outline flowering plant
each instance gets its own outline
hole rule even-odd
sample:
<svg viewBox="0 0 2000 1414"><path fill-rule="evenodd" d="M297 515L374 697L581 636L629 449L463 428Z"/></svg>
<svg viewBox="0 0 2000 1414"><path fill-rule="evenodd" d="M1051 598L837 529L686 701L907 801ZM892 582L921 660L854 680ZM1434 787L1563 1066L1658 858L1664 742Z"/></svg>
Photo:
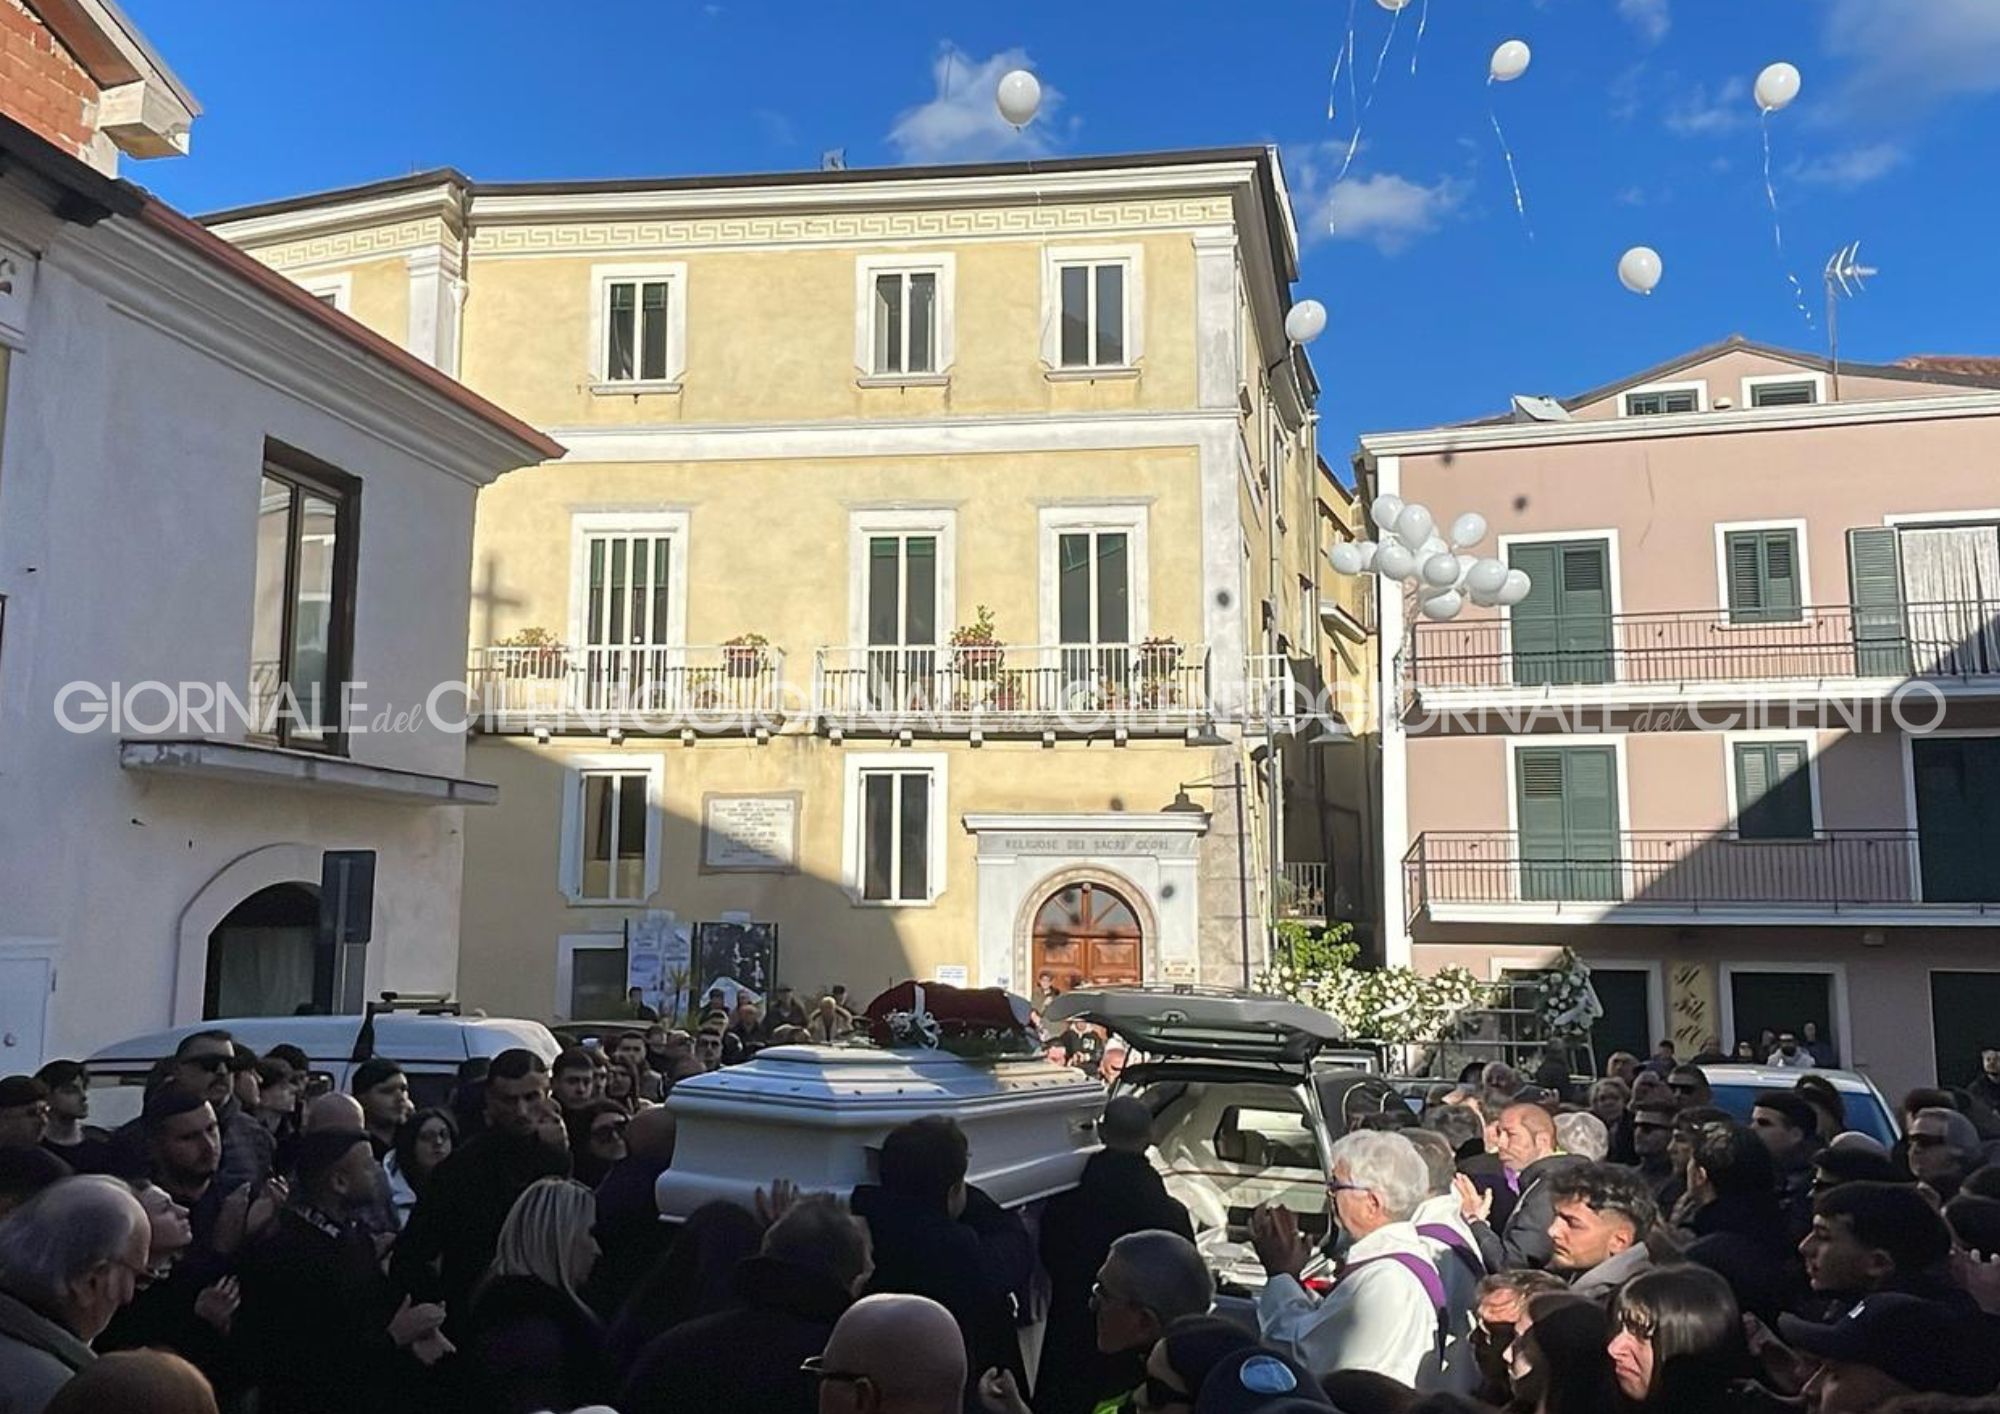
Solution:
<svg viewBox="0 0 2000 1414"><path fill-rule="evenodd" d="M1394 1043L1431 1042L1448 1034L1462 1013L1487 1003L1492 989L1464 967L1447 967L1429 975L1408 967L1364 969L1354 965L1360 952L1349 925L1339 923L1318 934L1301 924L1279 924L1285 954L1254 980L1260 990L1324 1010L1344 1023L1353 1036Z"/></svg>
<svg viewBox="0 0 2000 1414"><path fill-rule="evenodd" d="M1591 980L1590 968L1566 947L1557 965L1550 970L1543 981L1538 1009L1539 1018L1547 1034L1553 1039L1569 1039L1586 1035L1605 1011Z"/></svg>

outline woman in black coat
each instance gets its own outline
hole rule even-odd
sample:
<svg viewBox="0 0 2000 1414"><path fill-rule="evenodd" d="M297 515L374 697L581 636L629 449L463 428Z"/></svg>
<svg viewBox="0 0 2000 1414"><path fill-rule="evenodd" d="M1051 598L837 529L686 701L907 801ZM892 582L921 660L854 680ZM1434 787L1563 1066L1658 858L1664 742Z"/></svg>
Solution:
<svg viewBox="0 0 2000 1414"><path fill-rule="evenodd" d="M522 1193L502 1227L492 1267L475 1289L459 1341L459 1365L472 1384L473 1407L495 1414L528 1414L547 1409L564 1410L602 1401L608 1393L604 1362L604 1329L579 1294L599 1253L593 1235L595 1201L591 1191L569 1179L539 1179Z"/></svg>

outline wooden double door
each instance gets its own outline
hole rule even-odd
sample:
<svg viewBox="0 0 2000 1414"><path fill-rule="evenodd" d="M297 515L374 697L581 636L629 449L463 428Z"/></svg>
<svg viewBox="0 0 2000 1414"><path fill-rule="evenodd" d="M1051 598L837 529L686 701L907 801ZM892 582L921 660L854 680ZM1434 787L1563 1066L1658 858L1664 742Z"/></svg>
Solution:
<svg viewBox="0 0 2000 1414"><path fill-rule="evenodd" d="M1084 986L1139 985L1143 980L1143 939L1136 911L1118 892L1099 884L1087 882L1067 886L1051 895L1037 912L1033 932L1033 974L1038 980L1047 973L1057 991L1066 992Z"/></svg>

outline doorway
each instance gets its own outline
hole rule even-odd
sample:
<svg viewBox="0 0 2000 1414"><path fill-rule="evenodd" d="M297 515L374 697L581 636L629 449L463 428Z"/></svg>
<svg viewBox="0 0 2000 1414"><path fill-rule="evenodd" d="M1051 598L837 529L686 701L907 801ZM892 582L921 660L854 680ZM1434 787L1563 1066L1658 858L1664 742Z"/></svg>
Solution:
<svg viewBox="0 0 2000 1414"><path fill-rule="evenodd" d="M316 947L319 905L317 888L304 882L272 885L250 895L229 912L209 935L203 1018L292 1015L303 1010L324 1013L332 1010L335 987L332 953Z"/></svg>
<svg viewBox="0 0 2000 1414"><path fill-rule="evenodd" d="M1065 992L1081 986L1138 985L1143 981L1143 937L1136 910L1117 891L1096 882L1082 882L1059 889L1042 904L1034 918L1032 938L1032 976L1051 975L1056 990Z"/></svg>
<svg viewBox="0 0 2000 1414"><path fill-rule="evenodd" d="M1992 1019L2000 1015L2000 973L1981 971L1932 971L1930 978L1935 1079L1938 1085L1950 1087L1964 1086L1981 1073L1980 1052L1995 1044L2000 1031Z"/></svg>
<svg viewBox="0 0 2000 1414"><path fill-rule="evenodd" d="M1591 1046L1601 1071L1607 1057L1621 1050L1641 1059L1650 1055L1660 1036L1655 1018L1652 970L1644 968L1625 968L1591 964L1591 982L1604 1011L1591 1030Z"/></svg>
<svg viewBox="0 0 2000 1414"><path fill-rule="evenodd" d="M1817 1028L1818 1041L1811 1048L1822 1065L1838 1067L1848 1041L1838 1025L1843 1010L1836 992L1837 974L1831 971L1734 969L1724 965L1724 989L1729 1009L1727 1042L1733 1048L1737 1040L1749 1040L1756 1046L1765 1030L1775 1034L1790 1031L1805 1041L1804 1029L1809 1022Z"/></svg>

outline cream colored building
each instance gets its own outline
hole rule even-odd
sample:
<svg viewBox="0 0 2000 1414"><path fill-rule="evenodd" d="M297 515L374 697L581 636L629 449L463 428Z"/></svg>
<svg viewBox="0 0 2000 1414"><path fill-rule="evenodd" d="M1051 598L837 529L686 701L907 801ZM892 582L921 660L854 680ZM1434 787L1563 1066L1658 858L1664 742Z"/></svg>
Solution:
<svg viewBox="0 0 2000 1414"><path fill-rule="evenodd" d="M779 977L805 991L844 981L862 998L909 975L1032 989L1038 976L1236 984L1264 958L1272 915L1366 892L1360 879L1329 888L1317 752L1354 752L1284 693L1329 671L1320 577L1329 508L1312 433L1313 373L1283 338L1298 248L1275 154L1253 148L1021 164L642 181L484 184L447 170L214 216L217 232L549 433L568 451L482 492L474 554L469 772L501 787L501 806L467 822L461 990L465 1002L524 1015L601 1016L623 997L629 928L670 941L713 923L774 924Z"/></svg>

